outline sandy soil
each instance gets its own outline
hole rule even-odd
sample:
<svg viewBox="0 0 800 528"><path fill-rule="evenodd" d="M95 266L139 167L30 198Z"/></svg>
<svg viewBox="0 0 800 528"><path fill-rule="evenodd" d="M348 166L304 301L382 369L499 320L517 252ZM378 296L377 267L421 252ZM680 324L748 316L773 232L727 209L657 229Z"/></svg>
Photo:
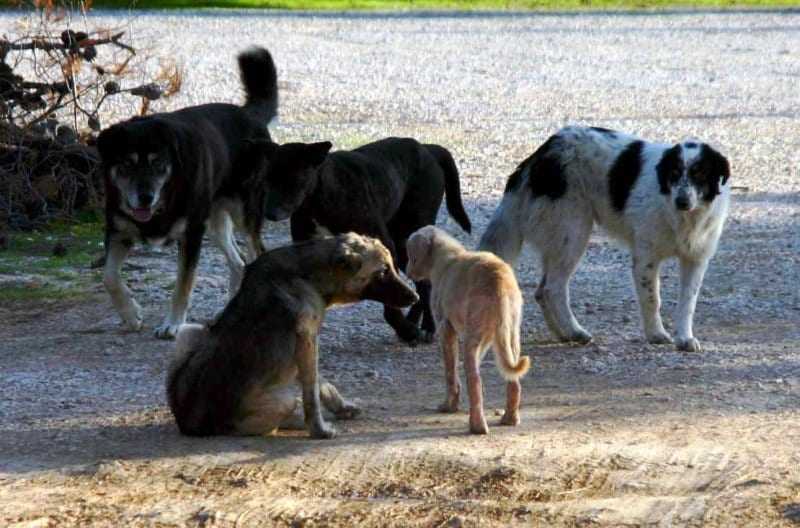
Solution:
<svg viewBox="0 0 800 528"><path fill-rule="evenodd" d="M488 357L483 372L491 433L482 437L467 435L467 414L441 415L434 410L445 392L441 362L436 346L403 347L382 322L378 306L367 303L330 312L321 338L322 372L365 409L357 420L337 423L339 438L314 442L301 432L283 432L273 438L181 438L165 405L163 379L172 344L152 338L175 280L173 251L139 248L126 268L129 281L146 312L146 330L137 334L123 332L100 285L82 302L24 303L0 307L0 525L21 526L274 526L795 526L800 524L800 198L797 188L799 138L786 135L787 122L797 123L797 56L779 53L797 43L800 16L775 14L697 15L656 17L546 17L526 19L542 26L538 33L518 33L524 24L504 17L433 19L248 18L247 32L261 30L280 37L302 26L305 31L281 41L286 96L277 133L284 139L322 129L346 145L351 128L368 137L390 126L374 116L396 118L402 130L453 146L462 169L465 201L478 233L461 239L474 245L495 206L505 174L551 130L555 118L513 117L521 99L549 116L554 107L573 106L573 118L676 139L689 132L723 141L734 162L736 191L728 227L703 287L695 322L703 353L689 354L642 343L626 254L597 232L572 287L576 316L595 336L595 343L577 348L553 343L532 298L538 277L535 259L523 257L518 273L527 300L523 347L535 366L523 383L522 424L514 429L498 426L504 386ZM353 80L335 76L332 83L301 76L289 53L300 45L290 39L334 37L346 49L363 41L386 53L394 30L405 31L417 23L440 44L462 49L464 37L494 48L493 34L542 38L539 58L553 52L543 74L500 39L511 64L490 64L512 80L477 74L490 87L502 81L520 90L466 118L472 85L451 83L457 110L444 121L395 102L393 93L351 92ZM228 276L220 253L205 250L191 314L198 321L210 316L224 303ZM606 48L637 41L636 59L654 56L652 68L630 73L622 61L606 68L569 47L577 29L584 28L596 60ZM687 62L693 65L677 84L622 97L615 82L649 71L642 82L658 85L664 72L682 72ZM701 116L692 108L661 104L684 97L688 85L712 113L735 95L737 108ZM597 87L578 86L562 97L545 89L566 71L582 79L597 74ZM724 66L699 60L694 44L701 37L732 52ZM672 264L663 272L666 321L675 306L677 277ZM437 74L408 51L397 55L396 67L421 67L430 86ZM186 22L189 33L212 21L223 29L246 18L230 16ZM287 241L286 225L269 225L265 236L272 247ZM698 69L717 78L717 85L694 84ZM527 72L536 73L541 91L526 92ZM745 83L737 72L758 70L757 80ZM357 100L352 107L332 105L336 98ZM455 225L442 214L439 223L458 235ZM775 98L761 94L768 84ZM359 58L349 64L361 73Z"/></svg>

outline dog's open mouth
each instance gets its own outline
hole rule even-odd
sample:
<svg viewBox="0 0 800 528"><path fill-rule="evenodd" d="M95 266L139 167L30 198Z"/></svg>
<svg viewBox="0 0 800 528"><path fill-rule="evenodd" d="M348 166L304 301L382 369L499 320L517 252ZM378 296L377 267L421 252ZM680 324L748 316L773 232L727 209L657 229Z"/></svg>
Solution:
<svg viewBox="0 0 800 528"><path fill-rule="evenodd" d="M133 216L137 221L142 222L146 222L150 220L153 216L153 212L151 208L144 208L141 207L137 208L132 208L131 211Z"/></svg>

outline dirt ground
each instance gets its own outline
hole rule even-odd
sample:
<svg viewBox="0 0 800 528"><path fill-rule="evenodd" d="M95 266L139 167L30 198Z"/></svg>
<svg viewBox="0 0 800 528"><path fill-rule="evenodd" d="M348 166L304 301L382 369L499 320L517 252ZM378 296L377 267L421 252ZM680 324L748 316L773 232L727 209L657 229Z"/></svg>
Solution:
<svg viewBox="0 0 800 528"><path fill-rule="evenodd" d="M298 134L336 139L337 146L386 132L394 122L400 131L452 146L461 169L465 201L476 231L468 238L442 212L439 223L466 243L475 245L493 211L506 176L563 119L589 121L656 137L683 137L687 132L722 142L734 165L732 213L697 304L696 333L705 349L700 354L642 343L627 254L597 232L572 285L572 304L580 321L596 338L590 346L570 347L553 342L532 297L539 277L533 255L523 256L517 272L525 294L524 352L534 360L532 372L523 380L522 424L514 428L497 426L504 387L489 357L482 368L490 435L467 434L467 414L443 415L434 411L444 394L443 369L436 345L409 348L398 343L371 302L330 311L321 337L321 370L344 394L356 400L365 412L354 421L336 422L339 436L328 441L311 440L302 432L280 432L276 437L203 439L180 437L164 401L164 371L174 344L153 339L174 283L175 257L173 249L137 248L124 273L144 309L146 328L141 333L124 333L99 282L80 300L0 305L0 526L800 526L800 194L798 190L797 79L800 69L789 38L797 40L798 17L762 14L625 17L543 17L536 48L542 55L526 64L525 53L510 52L532 45L520 27L533 22L502 17L454 20L441 28L435 19L353 20L244 16L197 18L223 32L269 33L277 49L283 82L282 122L275 128L283 141ZM378 82L356 59L341 66L357 75L307 71L295 60L308 37L334 42L312 59L334 70L340 63L326 58L365 42L357 57L367 63L389 64L384 57L394 49L392 28L423 24L449 55L477 42L519 62L439 71L411 50L393 57L398 76L420 66L422 76L408 75L408 83L431 84L440 74L467 116L484 94L470 79L457 81L469 72L519 91L462 121L461 107L443 121L439 115L394 101L407 93L374 95L374 100L353 91L352 78ZM203 320L216 312L226 300L227 271L218 251L205 249L191 318ZM607 68L584 51L635 50L639 69L629 70L624 59ZM673 264L663 268L664 313L669 328L677 294L677 274ZM201 81L213 86L230 76L230 57L202 56L222 64ZM642 91L618 89L617 80L645 76L656 87ZM286 225L267 225L266 242L270 248L288 241ZM731 50L726 61L708 62L715 50ZM439 92L430 94L437 108L449 108ZM706 115L712 104L737 106ZM583 84L553 78L568 72ZM744 84L740 72L747 71L756 84Z"/></svg>

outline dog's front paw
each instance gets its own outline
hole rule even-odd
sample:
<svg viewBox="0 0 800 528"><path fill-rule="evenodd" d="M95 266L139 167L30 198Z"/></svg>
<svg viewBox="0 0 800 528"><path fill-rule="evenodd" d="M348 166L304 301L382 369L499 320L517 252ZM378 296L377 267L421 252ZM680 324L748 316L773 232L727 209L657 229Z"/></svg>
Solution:
<svg viewBox="0 0 800 528"><path fill-rule="evenodd" d="M181 324L177 323L166 322L161 325L157 327L154 333L155 337L159 339L164 339L166 340L175 338L180 328Z"/></svg>
<svg viewBox="0 0 800 528"><path fill-rule="evenodd" d="M470 433L475 434L479 434L484 435L489 433L488 425L484 417L480 417L482 418L476 419L470 418Z"/></svg>
<svg viewBox="0 0 800 528"><path fill-rule="evenodd" d="M693 337L688 338L680 338L676 340L676 346L677 350L691 352L701 352L702 350L699 341Z"/></svg>
<svg viewBox="0 0 800 528"><path fill-rule="evenodd" d="M314 423L310 426L309 431L311 438L318 439L331 439L336 437L337 433L336 428L323 421L317 422L319 423Z"/></svg>
<svg viewBox="0 0 800 528"><path fill-rule="evenodd" d="M120 314L123 320L124 325L128 330L136 332L141 331L143 324L142 310L140 306L135 300L131 299L129 306Z"/></svg>
<svg viewBox="0 0 800 528"><path fill-rule="evenodd" d="M435 329L434 331L422 329L419 334L419 342L426 344L430 344L434 342L435 336L436 334Z"/></svg>
<svg viewBox="0 0 800 528"><path fill-rule="evenodd" d="M647 336L648 343L658 345L670 344L674 342L671 337L667 333L663 331L659 331L651 334Z"/></svg>
<svg viewBox="0 0 800 528"><path fill-rule="evenodd" d="M583 345L590 343L594 337L589 333L582 329L575 329L565 336L564 341L577 343Z"/></svg>
<svg viewBox="0 0 800 528"><path fill-rule="evenodd" d="M335 412L335 415L338 420L348 420L356 418L361 412L361 409L353 403L348 401L344 401L343 404L339 410Z"/></svg>

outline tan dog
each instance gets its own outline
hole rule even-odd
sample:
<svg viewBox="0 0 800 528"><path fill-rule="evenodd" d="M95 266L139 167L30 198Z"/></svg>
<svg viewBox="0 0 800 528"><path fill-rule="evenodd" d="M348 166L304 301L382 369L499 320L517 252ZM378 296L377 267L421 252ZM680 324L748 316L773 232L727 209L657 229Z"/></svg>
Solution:
<svg viewBox="0 0 800 528"><path fill-rule="evenodd" d="M521 357L520 328L523 299L512 269L492 253L467 251L460 243L435 226L426 226L413 233L407 243L408 261L407 274L413 281L430 280L432 284L431 305L444 358L447 388L447 400L438 408L442 412L457 412L459 403L460 383L456 371L458 355L458 336L464 337L465 363L470 404L470 432L485 435L488 429L483 410L482 385L479 370L480 362L488 347L492 346L500 373L508 380L506 408L500 423L504 425L517 425L519 421L519 407L521 396L520 378L529 371L530 363L528 356Z"/></svg>

